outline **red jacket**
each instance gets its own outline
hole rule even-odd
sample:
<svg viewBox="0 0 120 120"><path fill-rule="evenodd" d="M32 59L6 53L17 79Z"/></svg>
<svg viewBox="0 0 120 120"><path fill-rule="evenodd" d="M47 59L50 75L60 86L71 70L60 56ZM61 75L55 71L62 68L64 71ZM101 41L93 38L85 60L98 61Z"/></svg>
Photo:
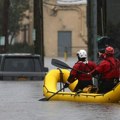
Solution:
<svg viewBox="0 0 120 120"><path fill-rule="evenodd" d="M102 62L101 60L101 62L95 69L92 73L94 73L94 71L96 71L100 74L102 74L102 75L101 79L105 80L103 79L107 80L115 78L119 78L120 70L119 72L120 67L120 63L119 60L118 60L113 57L106 57L105 60L104 58Z"/></svg>
<svg viewBox="0 0 120 120"><path fill-rule="evenodd" d="M75 78L79 80L84 81L92 80L92 76L87 74L81 73L77 73L79 72L75 71L78 70L82 72L88 73L94 69L95 69L96 65L94 62L90 61L87 62L89 63L85 63L81 61L78 61L78 62L74 64L73 69L77 69L75 70L72 70L71 69L71 73L70 73L73 79L72 79L68 81L72 83L73 81L74 83Z"/></svg>

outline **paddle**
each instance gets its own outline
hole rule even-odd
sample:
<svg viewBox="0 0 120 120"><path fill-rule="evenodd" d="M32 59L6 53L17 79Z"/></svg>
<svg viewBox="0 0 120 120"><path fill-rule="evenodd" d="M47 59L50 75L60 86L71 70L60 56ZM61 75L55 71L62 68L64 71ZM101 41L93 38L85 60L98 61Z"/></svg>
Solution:
<svg viewBox="0 0 120 120"><path fill-rule="evenodd" d="M66 89L64 87L62 88L56 92L48 98L42 98L38 101L48 101L54 96L64 89Z"/></svg>
<svg viewBox="0 0 120 120"><path fill-rule="evenodd" d="M57 59L52 59L51 64L57 67L65 69L71 69L77 71L77 72L87 74L86 72L80 71L70 67L70 66L65 63L64 62Z"/></svg>

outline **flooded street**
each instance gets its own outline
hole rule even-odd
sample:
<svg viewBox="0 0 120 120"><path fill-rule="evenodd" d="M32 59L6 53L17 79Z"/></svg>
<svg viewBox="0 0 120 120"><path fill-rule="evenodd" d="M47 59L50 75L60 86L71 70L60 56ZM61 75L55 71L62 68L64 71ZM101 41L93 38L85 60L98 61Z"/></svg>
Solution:
<svg viewBox="0 0 120 120"><path fill-rule="evenodd" d="M59 101L38 101L39 99L44 97L42 91L42 89L43 81L0 81L0 120L61 120L59 119L64 120L91 120L89 119L96 120L119 120L120 118L120 104L103 104L85 103L67 102Z"/></svg>

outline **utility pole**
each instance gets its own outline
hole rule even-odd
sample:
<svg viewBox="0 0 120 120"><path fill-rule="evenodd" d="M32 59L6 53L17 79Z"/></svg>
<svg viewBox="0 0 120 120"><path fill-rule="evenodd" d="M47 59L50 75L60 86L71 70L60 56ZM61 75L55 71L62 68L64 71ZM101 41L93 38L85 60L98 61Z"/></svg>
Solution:
<svg viewBox="0 0 120 120"><path fill-rule="evenodd" d="M98 13L97 17L98 21L97 19L98 30L97 28L98 32L98 35L103 36L105 36L107 31L106 28L106 0L97 0L97 6L98 4L97 9L97 13Z"/></svg>
<svg viewBox="0 0 120 120"><path fill-rule="evenodd" d="M4 0L4 4L3 2L4 6L3 10L4 8L3 12L4 10L3 15L3 34L5 37L5 42L4 51L7 52L8 50L8 23L9 15L9 11L10 1L8 0Z"/></svg>
<svg viewBox="0 0 120 120"><path fill-rule="evenodd" d="M35 52L36 54L40 54L42 58L42 63L44 66L44 44L43 29L43 0L34 0L34 26L36 34L35 39Z"/></svg>
<svg viewBox="0 0 120 120"><path fill-rule="evenodd" d="M98 48L97 41L97 0L87 0L88 4L87 5L87 19L88 33L88 54L90 58L91 59L95 61L97 61L97 46Z"/></svg>
<svg viewBox="0 0 120 120"><path fill-rule="evenodd" d="M97 53L98 49L97 40L97 0L93 0L93 13L92 11L93 15L93 43L94 53L93 51L94 55L94 61L97 61Z"/></svg>
<svg viewBox="0 0 120 120"><path fill-rule="evenodd" d="M41 44L41 51L43 66L44 64L44 35L43 30L44 32L43 27L43 0L40 0L40 30Z"/></svg>

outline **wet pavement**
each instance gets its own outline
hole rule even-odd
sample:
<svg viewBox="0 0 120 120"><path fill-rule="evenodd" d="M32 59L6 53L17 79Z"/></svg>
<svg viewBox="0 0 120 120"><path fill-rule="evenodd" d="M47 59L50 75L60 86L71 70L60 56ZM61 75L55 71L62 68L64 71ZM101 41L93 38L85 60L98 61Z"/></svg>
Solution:
<svg viewBox="0 0 120 120"><path fill-rule="evenodd" d="M42 90L43 82L44 81L0 81L0 120L91 120L120 120L120 104L103 104L87 103L83 103L59 101L39 101L39 99L44 98ZM47 61L46 65L47 65L49 61L50 64L50 60L47 59L46 61ZM54 66L49 66L50 69L54 68ZM74 60L71 59L71 65Z"/></svg>

